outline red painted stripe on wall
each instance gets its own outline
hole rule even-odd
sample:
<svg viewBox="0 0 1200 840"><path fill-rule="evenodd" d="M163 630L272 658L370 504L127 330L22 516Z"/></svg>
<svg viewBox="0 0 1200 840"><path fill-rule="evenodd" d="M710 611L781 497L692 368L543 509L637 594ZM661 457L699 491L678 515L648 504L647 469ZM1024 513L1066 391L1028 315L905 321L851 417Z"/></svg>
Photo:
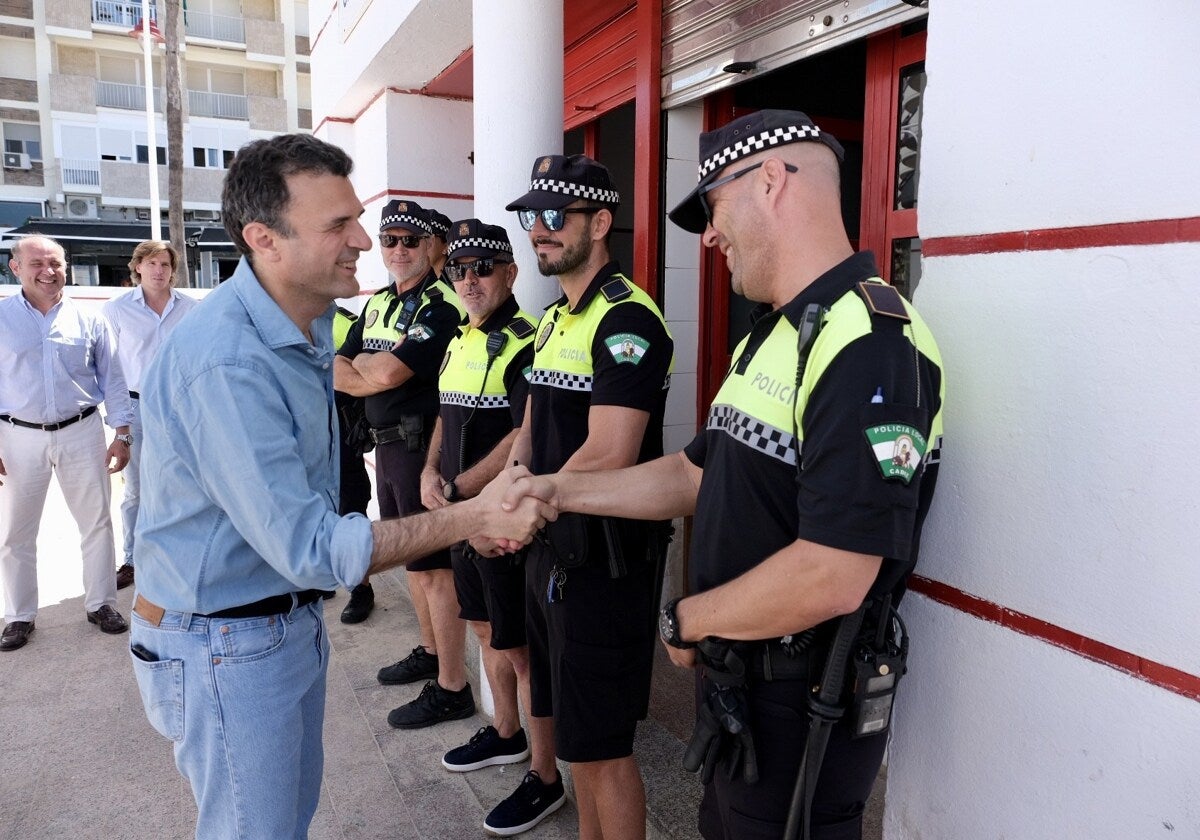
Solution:
<svg viewBox="0 0 1200 840"><path fill-rule="evenodd" d="M922 256L931 257L1046 250L1064 250L1095 247L1164 244L1200 241L1200 217L1154 220L1100 225L1003 232L968 236L936 237L922 240Z"/></svg>
<svg viewBox="0 0 1200 840"><path fill-rule="evenodd" d="M1147 682L1194 700L1200 701L1200 677L1114 647L1026 614L983 599L944 583L913 574L909 582L909 588L937 602L984 620L994 623L1028 636L1039 639L1093 661L1103 664Z"/></svg>
<svg viewBox="0 0 1200 840"><path fill-rule="evenodd" d="M470 201L474 200L473 194L464 194L415 190L401 190L392 188L381 191L362 200L363 204L368 204L378 199L388 197L417 197L440 198L455 200Z"/></svg>

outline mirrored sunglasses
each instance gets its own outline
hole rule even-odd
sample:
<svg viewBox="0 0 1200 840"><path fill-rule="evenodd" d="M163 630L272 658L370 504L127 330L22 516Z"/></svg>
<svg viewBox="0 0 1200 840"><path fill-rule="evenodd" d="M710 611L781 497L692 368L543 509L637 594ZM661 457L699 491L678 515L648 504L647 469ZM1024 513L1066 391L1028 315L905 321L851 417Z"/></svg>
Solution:
<svg viewBox="0 0 1200 840"><path fill-rule="evenodd" d="M524 230L531 231L540 215L543 224L548 230L556 232L562 230L565 225L567 214L575 213L586 214L593 214L605 208L597 207L585 207L581 208L549 209L541 210L525 209L518 211L518 218Z"/></svg>
<svg viewBox="0 0 1200 840"><path fill-rule="evenodd" d="M471 261L459 263L447 263L444 270L447 278L454 282L465 279L468 271L473 272L478 278L486 278L493 274L496 266L510 263L512 261L492 258L479 258Z"/></svg>
<svg viewBox="0 0 1200 840"><path fill-rule="evenodd" d="M400 244L407 249L413 249L419 244L421 240L429 238L427 235L419 235L411 234L398 236L391 234L383 233L378 235L378 240L383 248L393 248Z"/></svg>

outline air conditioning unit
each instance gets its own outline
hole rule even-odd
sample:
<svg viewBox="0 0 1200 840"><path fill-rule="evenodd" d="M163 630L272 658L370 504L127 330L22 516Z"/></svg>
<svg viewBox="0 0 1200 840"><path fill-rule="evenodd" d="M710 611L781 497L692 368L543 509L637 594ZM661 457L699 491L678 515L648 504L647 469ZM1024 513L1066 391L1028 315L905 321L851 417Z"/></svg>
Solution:
<svg viewBox="0 0 1200 840"><path fill-rule="evenodd" d="M80 219L92 219L97 218L98 212L98 207L97 198L93 196L68 196L65 201L67 214L67 218Z"/></svg>
<svg viewBox="0 0 1200 840"><path fill-rule="evenodd" d="M30 170L32 166L31 160L29 155L25 153L15 153L5 152L3 155L3 169Z"/></svg>
<svg viewBox="0 0 1200 840"><path fill-rule="evenodd" d="M213 210L191 210L191 217L193 221L216 221L220 219L220 215L219 211Z"/></svg>

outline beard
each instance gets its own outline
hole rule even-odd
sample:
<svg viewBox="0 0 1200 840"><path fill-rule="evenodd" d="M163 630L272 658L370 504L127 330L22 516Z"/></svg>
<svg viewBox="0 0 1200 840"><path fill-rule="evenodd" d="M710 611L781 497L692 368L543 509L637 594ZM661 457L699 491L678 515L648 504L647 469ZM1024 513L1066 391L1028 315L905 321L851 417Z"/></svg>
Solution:
<svg viewBox="0 0 1200 840"><path fill-rule="evenodd" d="M590 238L584 237L581 241L572 246L564 246L562 253L556 261L552 261L546 253L538 253L538 267L541 274L548 277L568 274L588 262L591 256L594 243Z"/></svg>

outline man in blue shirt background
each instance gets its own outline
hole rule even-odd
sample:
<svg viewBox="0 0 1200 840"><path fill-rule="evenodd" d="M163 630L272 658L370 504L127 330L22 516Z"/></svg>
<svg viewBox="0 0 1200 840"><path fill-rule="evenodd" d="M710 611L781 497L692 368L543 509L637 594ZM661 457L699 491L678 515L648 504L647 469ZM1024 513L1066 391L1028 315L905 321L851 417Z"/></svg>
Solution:
<svg viewBox="0 0 1200 840"><path fill-rule="evenodd" d="M509 546L523 544L552 511L540 504L503 513L494 493L415 517L372 523L359 513L338 517L338 438L333 395L332 301L357 294L356 260L372 243L359 221L363 209L348 178L353 165L343 150L305 134L254 141L241 149L226 176L222 206L226 229L244 256L233 276L182 321L164 344L146 376L143 415L146 460L157 467L145 475L135 548L137 572L131 655L148 720L174 744L177 767L190 783L199 808L196 837L305 837L318 801L323 761L322 732L329 647L320 600L322 590L353 587L365 577L479 533Z"/></svg>

